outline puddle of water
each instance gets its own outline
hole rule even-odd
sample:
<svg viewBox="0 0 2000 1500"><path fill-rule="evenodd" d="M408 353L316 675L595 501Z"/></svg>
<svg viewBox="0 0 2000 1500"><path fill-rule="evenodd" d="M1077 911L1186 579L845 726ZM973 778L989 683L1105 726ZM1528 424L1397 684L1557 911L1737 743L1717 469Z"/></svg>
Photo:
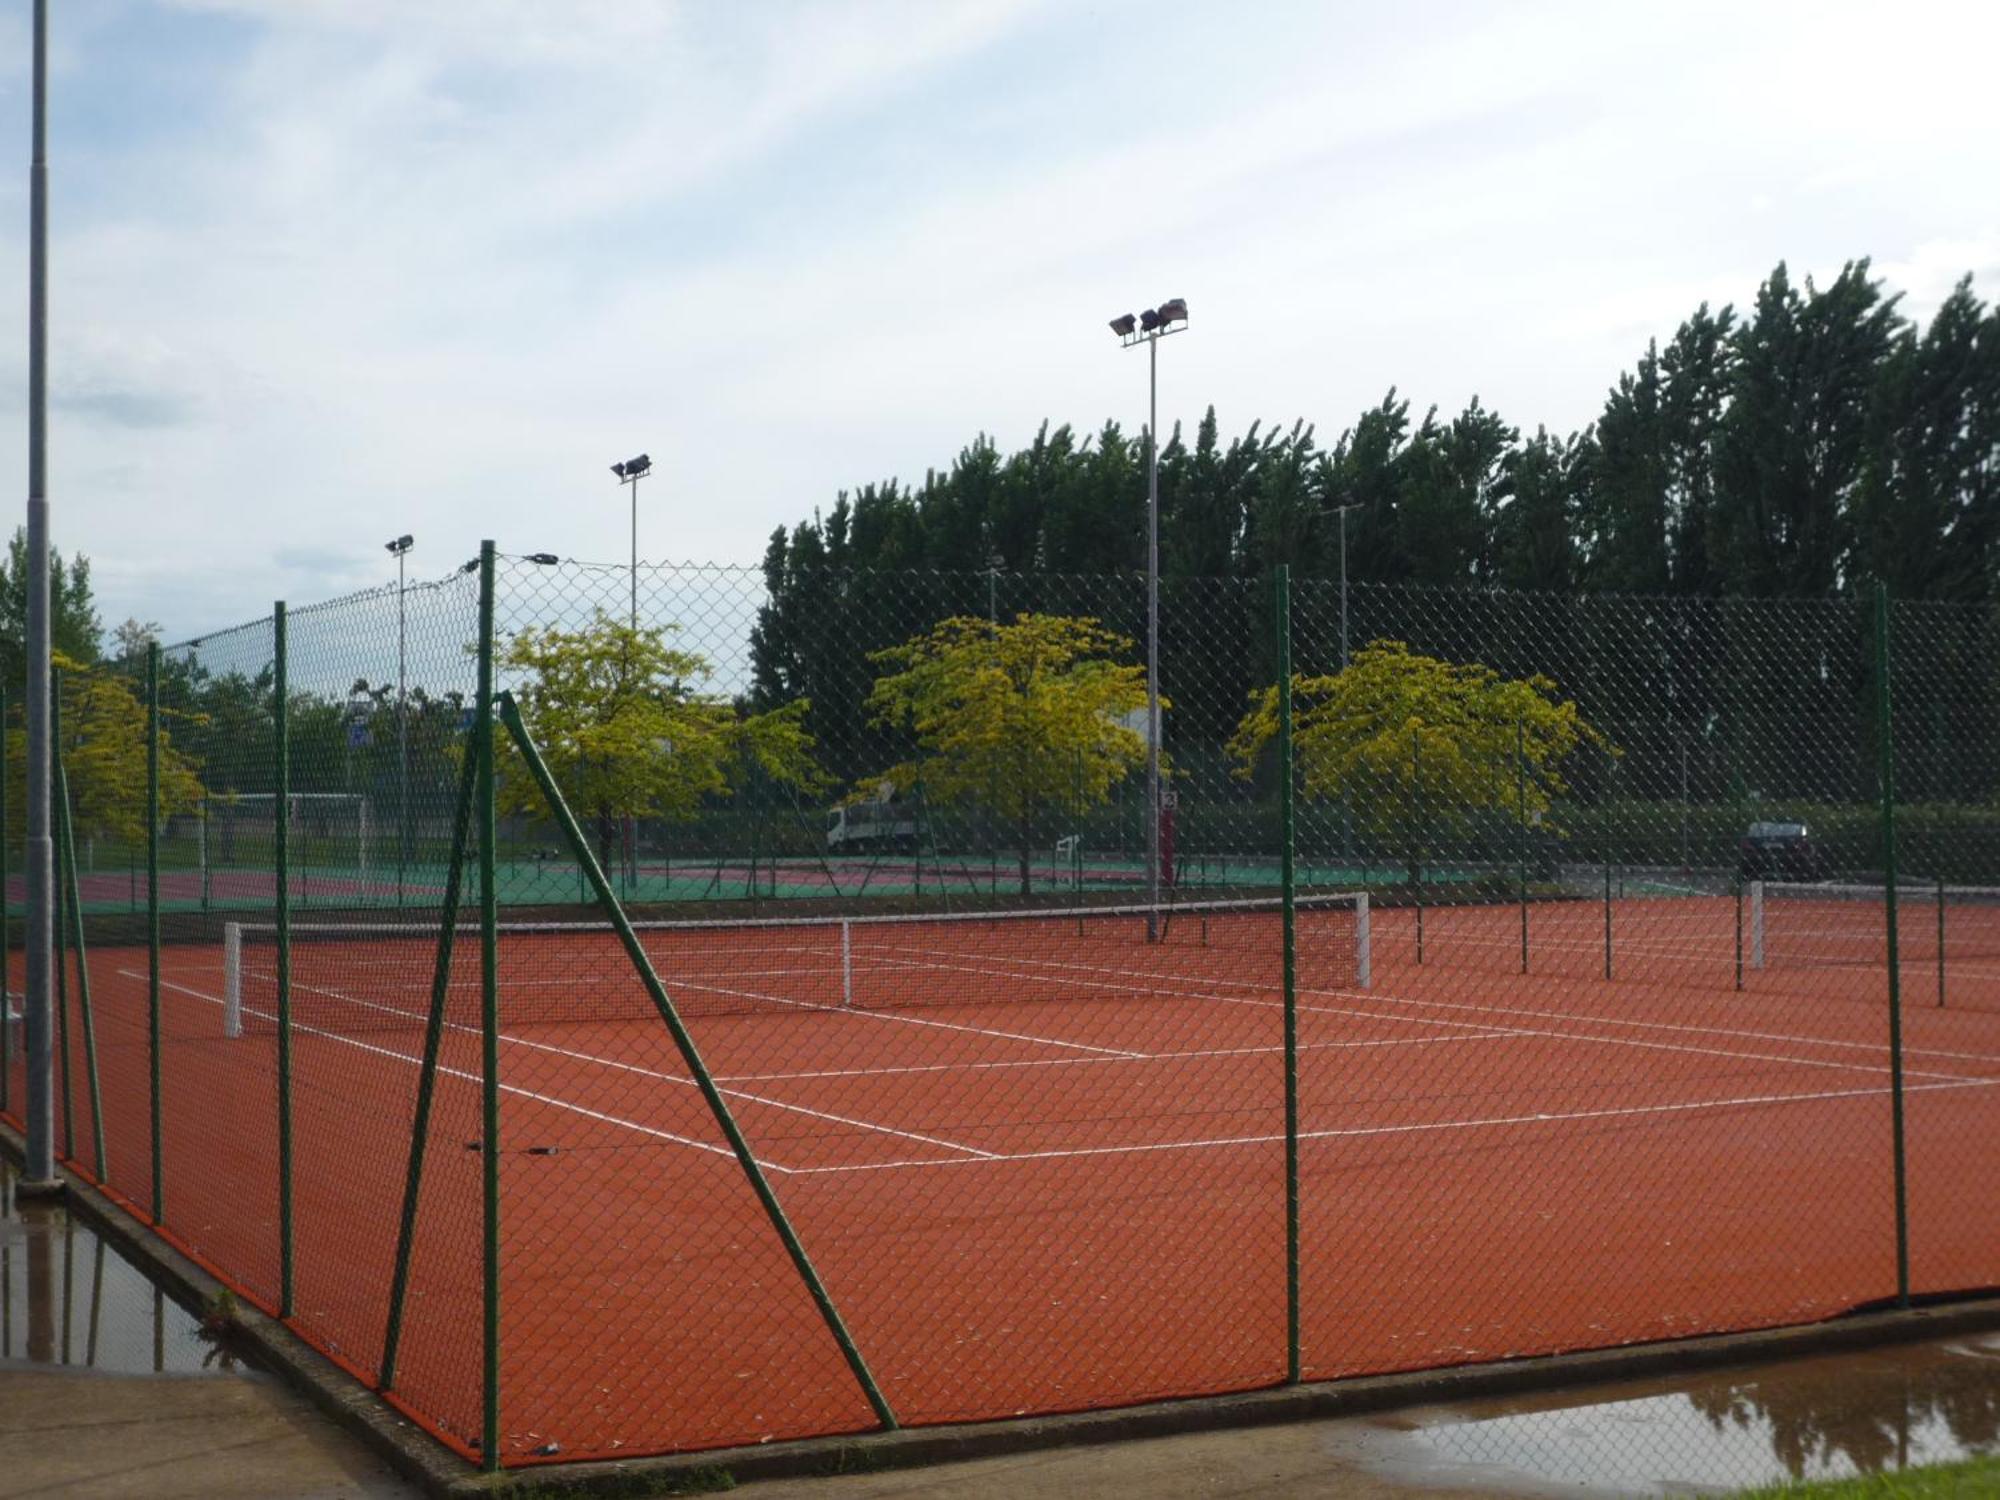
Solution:
<svg viewBox="0 0 2000 1500"><path fill-rule="evenodd" d="M1350 1428L1334 1441L1359 1465L1383 1477L1441 1487L1500 1489L1514 1495L1657 1497L1719 1493L1786 1480L1836 1478L1930 1464L2000 1451L2000 1333L1693 1374L1684 1378L1631 1383L1580 1401L1582 1392L1421 1410Z"/></svg>
<svg viewBox="0 0 2000 1500"><path fill-rule="evenodd" d="M243 1367L202 1336L198 1316L174 1301L132 1264L59 1205L16 1202L13 1189L16 1175L10 1163L0 1161L0 1367L51 1366L110 1373L182 1376L240 1373Z"/></svg>

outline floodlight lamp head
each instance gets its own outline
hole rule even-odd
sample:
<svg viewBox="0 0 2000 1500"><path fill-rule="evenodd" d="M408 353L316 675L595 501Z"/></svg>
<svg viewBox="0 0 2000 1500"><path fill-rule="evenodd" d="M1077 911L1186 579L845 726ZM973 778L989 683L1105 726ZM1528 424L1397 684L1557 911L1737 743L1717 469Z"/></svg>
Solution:
<svg viewBox="0 0 2000 1500"><path fill-rule="evenodd" d="M626 471L626 465L622 462L616 462L610 466L613 473L622 479Z"/></svg>
<svg viewBox="0 0 2000 1500"><path fill-rule="evenodd" d="M625 461L624 470L627 477L638 477L648 472L651 464L649 455L643 453Z"/></svg>
<svg viewBox="0 0 2000 1500"><path fill-rule="evenodd" d="M1127 313L1111 320L1109 325L1114 334L1121 338L1130 337L1135 330L1138 321L1133 314Z"/></svg>
<svg viewBox="0 0 2000 1500"><path fill-rule="evenodd" d="M1157 310L1158 322L1163 326L1173 322L1185 322L1189 319L1185 299L1175 298L1163 302Z"/></svg>
<svg viewBox="0 0 2000 1500"><path fill-rule="evenodd" d="M413 545L413 536L405 534L386 543L385 547L391 554L399 556L411 549Z"/></svg>
<svg viewBox="0 0 2000 1500"><path fill-rule="evenodd" d="M1141 331L1151 333L1160 326L1161 319L1156 311L1149 309L1140 313L1139 324Z"/></svg>

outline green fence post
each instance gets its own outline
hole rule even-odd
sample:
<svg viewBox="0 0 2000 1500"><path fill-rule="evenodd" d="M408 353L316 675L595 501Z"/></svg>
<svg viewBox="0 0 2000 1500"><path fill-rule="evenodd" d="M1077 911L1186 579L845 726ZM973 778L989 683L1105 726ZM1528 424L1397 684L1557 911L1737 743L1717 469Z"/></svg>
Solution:
<svg viewBox="0 0 2000 1500"><path fill-rule="evenodd" d="M661 1018L667 1026L709 1108L867 1400L884 1429L896 1429L897 1420L839 1314L698 1049L692 1035L666 991L601 867L591 852L581 830L527 730L510 693L502 692L498 699L500 715L556 821L588 875L600 905L618 935L628 957Z"/></svg>
<svg viewBox="0 0 2000 1500"><path fill-rule="evenodd" d="M1517 714L1516 760L1517 780L1517 811L1519 826L1517 838L1519 920L1520 930L1520 971L1524 976L1529 970L1529 932L1528 877L1529 849L1523 716Z"/></svg>
<svg viewBox="0 0 2000 1500"><path fill-rule="evenodd" d="M9 779L7 698L4 684L0 684L0 1114L10 1110L12 1009L11 1002L11 930L9 886L11 866L8 844L9 833L7 816Z"/></svg>
<svg viewBox="0 0 2000 1500"><path fill-rule="evenodd" d="M66 879L66 861L60 831L58 793L52 784L51 796L56 816L51 821L52 869L54 996L63 1134L63 1157L75 1161L72 1061L70 1042L68 991L67 922L68 883ZM62 670L50 668L49 739L53 761L60 764Z"/></svg>
<svg viewBox="0 0 2000 1500"><path fill-rule="evenodd" d="M1887 585L1876 584L1875 637L1877 712L1884 863L1892 1105L1892 1139L1898 1307L1908 1307L1910 1290L1905 1143L1905 1112L1899 947L1895 809L1895 777Z"/></svg>
<svg viewBox="0 0 2000 1500"><path fill-rule="evenodd" d="M446 1016L450 974L466 852L481 761L476 744L468 744L462 768L443 897L430 1007L427 1022L392 1282L390 1306L377 1385L382 1392L393 1388L421 1186L424 1153L427 1146L439 1054Z"/></svg>
<svg viewBox="0 0 2000 1500"><path fill-rule="evenodd" d="M157 1224L162 1219L163 1177L161 1062L161 969L159 883L159 837L161 818L159 758L161 729L159 694L160 649L156 640L148 643L146 679L148 741L147 760L147 842L148 1054L152 1202L152 1217Z"/></svg>
<svg viewBox="0 0 2000 1500"><path fill-rule="evenodd" d="M294 1311L294 1264L291 1013L290 895L289 829L290 811L288 666L286 605L277 600L273 614L274 818L273 832L275 877L278 1139L279 1152L280 1316L288 1319Z"/></svg>
<svg viewBox="0 0 2000 1500"><path fill-rule="evenodd" d="M494 765L494 689L495 549L492 540L482 541L479 559L479 623L475 747L478 763L476 796L479 845L481 969L482 1221L483 1352L482 1467L490 1473L500 1469L500 1133L497 965L496 819Z"/></svg>
<svg viewBox="0 0 2000 1500"><path fill-rule="evenodd" d="M1299 1099L1298 1094L1295 896L1296 795L1295 780L1289 567L1280 563L1275 576L1275 627L1278 665L1279 764L1280 770L1280 853L1285 1124L1285 1242L1287 1286L1287 1379L1296 1384L1302 1376L1301 1337L1299 1137Z"/></svg>
<svg viewBox="0 0 2000 1500"><path fill-rule="evenodd" d="M77 990L80 1028L83 1034L87 1089L92 1121L93 1155L97 1182L106 1182L106 1157L101 1088L88 970L87 953L71 808L64 761L59 741L55 741L52 770L53 790L57 816L56 839L62 849L67 883L67 903L77 967Z"/></svg>

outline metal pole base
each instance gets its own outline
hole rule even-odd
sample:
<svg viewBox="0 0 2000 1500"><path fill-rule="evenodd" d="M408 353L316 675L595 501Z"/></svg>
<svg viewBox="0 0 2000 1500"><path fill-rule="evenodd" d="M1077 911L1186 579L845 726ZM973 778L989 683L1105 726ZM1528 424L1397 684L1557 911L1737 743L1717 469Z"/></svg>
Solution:
<svg viewBox="0 0 2000 1500"><path fill-rule="evenodd" d="M65 1179L58 1177L47 1179L31 1179L23 1177L16 1179L13 1185L13 1196L17 1202L48 1202L60 1200L67 1196L68 1185Z"/></svg>

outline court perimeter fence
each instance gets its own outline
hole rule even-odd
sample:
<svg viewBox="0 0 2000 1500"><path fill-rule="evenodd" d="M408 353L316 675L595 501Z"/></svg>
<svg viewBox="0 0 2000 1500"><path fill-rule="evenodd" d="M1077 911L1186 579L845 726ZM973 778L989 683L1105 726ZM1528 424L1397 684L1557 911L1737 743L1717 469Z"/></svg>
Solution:
<svg viewBox="0 0 2000 1500"><path fill-rule="evenodd" d="M1556 596L1270 578L1166 580L1160 615L1162 795L1147 790L1144 579L591 564L495 552L438 579L301 608L114 664L57 664L56 1146L63 1161L470 1461L489 1468L1111 1405L1793 1323L2000 1285L2000 615L1931 603ZM0 1115L24 1123L19 693L1 706L0 925L7 939Z"/></svg>

